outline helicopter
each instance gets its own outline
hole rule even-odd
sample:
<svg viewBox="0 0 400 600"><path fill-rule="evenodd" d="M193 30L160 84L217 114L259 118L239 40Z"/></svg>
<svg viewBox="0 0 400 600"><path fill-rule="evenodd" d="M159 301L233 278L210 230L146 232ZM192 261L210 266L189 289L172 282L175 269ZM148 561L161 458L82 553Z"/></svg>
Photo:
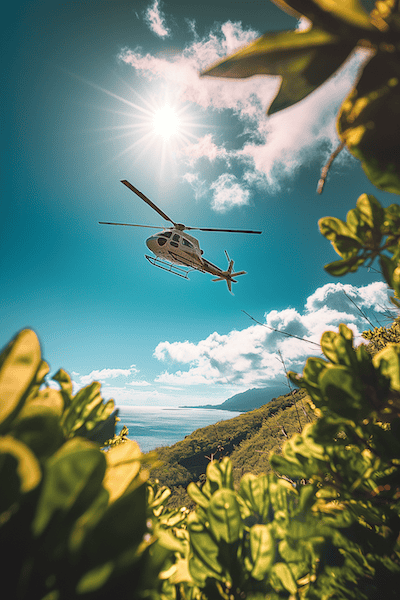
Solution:
<svg viewBox="0 0 400 600"><path fill-rule="evenodd" d="M172 224L161 231L151 236L146 241L147 246L154 256L144 255L152 265L189 280L188 274L192 271L198 271L216 276L212 281L226 281L229 290L232 294L232 284L237 282L236 277L246 274L246 271L233 272L234 261L230 259L228 253L224 251L229 264L225 271L204 258L198 240L185 232L189 230L220 232L255 234L261 234L261 231L196 227L185 226L184 224L175 222L169 217L153 202L126 180L120 180L123 184L151 207L165 220ZM129 223L99 222L99 224L137 227L159 229L159 226L133 224Z"/></svg>

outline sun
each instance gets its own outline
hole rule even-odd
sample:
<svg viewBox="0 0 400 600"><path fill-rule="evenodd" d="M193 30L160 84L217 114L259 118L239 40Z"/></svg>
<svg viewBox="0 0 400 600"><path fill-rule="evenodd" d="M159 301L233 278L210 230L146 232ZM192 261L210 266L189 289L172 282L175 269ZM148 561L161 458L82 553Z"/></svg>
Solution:
<svg viewBox="0 0 400 600"><path fill-rule="evenodd" d="M88 85L100 91L129 108L129 112L118 107L105 107L104 111L111 115L111 122L97 131L112 132L108 140L112 142L116 151L110 161L120 161L125 155L129 161L133 155L136 161L147 155L152 159L156 160L156 165L163 173L167 165L177 165L179 156L185 152L185 147L197 142L199 138L199 129L206 127L199 114L193 111L193 105L189 102L183 102L167 88L163 91L158 88L156 92L148 90L145 97L126 83L129 93L124 95L99 86L92 82L74 75Z"/></svg>
<svg viewBox="0 0 400 600"><path fill-rule="evenodd" d="M155 133L165 139L168 139L179 134L180 132L180 120L175 110L167 105L159 109L154 112L152 123L154 133Z"/></svg>

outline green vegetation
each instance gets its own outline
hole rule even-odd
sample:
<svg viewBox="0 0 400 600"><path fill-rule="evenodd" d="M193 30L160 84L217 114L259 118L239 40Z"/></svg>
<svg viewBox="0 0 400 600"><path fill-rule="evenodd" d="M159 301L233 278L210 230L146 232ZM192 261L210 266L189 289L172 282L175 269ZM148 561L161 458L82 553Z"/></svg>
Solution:
<svg viewBox="0 0 400 600"><path fill-rule="evenodd" d="M151 480L157 479L162 485L168 485L172 492L169 505L177 506L176 493L186 506L192 506L189 497L178 488L186 488L190 482L202 481L207 467L211 460L219 460L228 455L232 462L234 482L238 484L241 476L248 471L256 474L270 472L269 456L270 452L280 452L283 441L296 432L300 432L306 423L315 418L305 401L305 390L294 390L286 395L273 399L267 404L260 408L197 430L171 446L157 448L156 451L160 464L151 470Z"/></svg>
<svg viewBox="0 0 400 600"><path fill-rule="evenodd" d="M86 438L109 436L110 416L115 424L114 401L104 402L99 392L100 384L94 383L82 389L74 397L70 377L62 370L53 377L59 384L59 390L46 387L44 378L49 369L42 359L38 340L33 331L23 330L15 337L0 355L0 537L2 548L3 585L9 599L49 600L81 598L98 599L109 597L117 586L128 586L134 597L150 587L155 590L162 586L157 576L164 566L174 560L167 533L163 540L154 538L153 510L157 511L160 498L146 482L149 472L142 466L140 448L132 441L116 444L106 452L101 450L101 444Z"/></svg>
<svg viewBox="0 0 400 600"><path fill-rule="evenodd" d="M176 452L185 478L184 459L214 454L202 478L203 466L189 462L193 479L186 488L195 510L168 508L169 488L147 480L154 456L142 457L136 443L119 438L101 449L115 418L113 402L103 403L97 382L73 395L71 381L63 370L55 377L60 389L46 388L47 365L42 361L37 336L27 329L18 334L0 355L0 539L3 551L3 586L11 600L101 600L117 594L119 598L146 600L276 600L397 599L400 580L400 348L397 319L392 326L367 333L371 352L364 345L354 348L352 331L342 323L338 332L326 331L320 340L324 358L308 358L302 375L290 373L290 380L308 393L315 419L290 436L297 427L294 407L276 406L278 412L263 421L257 410L243 415L250 437L243 438L236 419L229 420L230 436L224 426L214 426L214 434L181 442L167 451ZM369 16L357 0L290 0L290 4L276 0L286 10L306 15L314 25L308 32L268 34L215 69L213 75L246 76L259 73L283 75L283 83L272 110L279 110L305 97L335 71L355 46L370 48L371 58L338 116L338 130L343 141L361 162L368 177L379 187L400 194L399 143L400 120L399 99L400 8L398 0L379 0ZM393 303L399 309L400 275L400 205L383 208L376 198L362 194L345 222L331 218L322 219L319 226L341 258L326 269L335 275L356 271L363 263L379 259L384 279L395 292ZM248 470L262 468L249 455L264 452L267 437L275 450L269 458L273 472L254 474ZM293 421L287 440L274 439L274 421L291 417ZM229 449L231 457L214 460Z"/></svg>

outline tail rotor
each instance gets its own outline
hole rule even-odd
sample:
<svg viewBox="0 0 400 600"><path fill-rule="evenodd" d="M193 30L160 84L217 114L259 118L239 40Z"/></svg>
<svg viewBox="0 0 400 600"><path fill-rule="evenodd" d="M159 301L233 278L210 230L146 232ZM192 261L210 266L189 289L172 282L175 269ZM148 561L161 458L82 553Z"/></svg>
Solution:
<svg viewBox="0 0 400 600"><path fill-rule="evenodd" d="M225 254L228 261L228 267L226 271L222 272L220 277L214 279L211 281L221 281L225 280L227 284L229 292L232 293L232 283L238 282L234 278L238 276L246 274L246 271L233 272L233 268L234 262L229 256L225 249Z"/></svg>

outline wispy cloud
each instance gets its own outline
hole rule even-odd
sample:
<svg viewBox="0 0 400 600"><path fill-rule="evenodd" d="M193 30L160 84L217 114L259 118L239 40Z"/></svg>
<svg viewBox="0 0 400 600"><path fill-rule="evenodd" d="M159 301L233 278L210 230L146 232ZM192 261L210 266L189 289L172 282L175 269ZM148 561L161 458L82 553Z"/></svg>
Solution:
<svg viewBox="0 0 400 600"><path fill-rule="evenodd" d="M188 172L183 175L182 179L187 182L191 186L193 190L195 195L195 199L198 200L208 193L209 187L206 180L200 177L200 173L194 173Z"/></svg>
<svg viewBox="0 0 400 600"><path fill-rule="evenodd" d="M131 365L129 369L113 368L106 368L99 370L94 370L89 374L85 376L80 376L79 381L83 386L92 381L99 381L102 383L106 383L108 379L113 379L121 377L128 377L139 372L135 365Z"/></svg>
<svg viewBox="0 0 400 600"><path fill-rule="evenodd" d="M339 323L346 323L352 330L358 343L362 342L361 332L369 326L355 304L363 311L373 309L378 314L388 308L387 286L379 281L360 288L351 285L329 284L317 289L307 300L304 310L300 312L292 308L279 311L273 310L265 314L264 324L255 324L240 331L236 330L224 335L215 332L196 344L189 341L177 342L162 341L155 349L154 356L162 362L168 363L169 367L156 378L157 382L172 385L196 386L201 385L236 385L244 388L270 386L284 381L284 373L279 353L281 353L287 369L302 370L307 356L321 353L315 344L319 344L322 333L328 329L337 330ZM293 337L286 336L279 332L290 333ZM172 367L179 366L177 370Z"/></svg>
<svg viewBox="0 0 400 600"><path fill-rule="evenodd" d="M185 156L189 165L192 166L202 158L206 158L209 162L213 162L217 159L226 159L229 155L225 147L217 146L213 140L212 134L207 134L200 138L194 143L188 144L181 150L181 154Z"/></svg>
<svg viewBox="0 0 400 600"><path fill-rule="evenodd" d="M335 124L335 117L340 104L351 88L357 75L359 66L365 59L365 53L356 52L339 71L315 92L294 106L267 118L265 112L278 91L279 78L258 76L240 80L217 78L200 78L199 72L259 36L259 32L244 28L241 23L233 23L228 21L201 39L197 38L179 54L166 56L144 54L138 50L124 50L121 54L121 59L132 66L139 75L150 80L161 80L169 84L180 101L193 104L205 109L219 112L229 110L243 129L242 146L228 151L225 147L217 145L210 134L203 136L195 143L187 146L180 158L195 170L200 161L206 159L214 162L218 159L225 161L224 172L229 168L231 160L239 161L244 169L243 179L249 183L256 182L273 194L285 184L285 180L291 179L302 165L317 158L322 165L338 141ZM336 165L354 160L344 151L336 161ZM219 210L219 204L213 203L214 210ZM299 29L305 27L306 23L300 22Z"/></svg>
<svg viewBox="0 0 400 600"><path fill-rule="evenodd" d="M165 18L164 14L160 11L160 4L159 0L155 0L153 5L149 6L145 14L145 19L149 26L151 30L159 37L164 38L170 36L170 31L167 27L165 23Z"/></svg>
<svg viewBox="0 0 400 600"><path fill-rule="evenodd" d="M224 173L210 186L213 191L212 209L213 207L216 212L225 212L235 206L243 206L249 204L250 192L237 178L234 174Z"/></svg>

